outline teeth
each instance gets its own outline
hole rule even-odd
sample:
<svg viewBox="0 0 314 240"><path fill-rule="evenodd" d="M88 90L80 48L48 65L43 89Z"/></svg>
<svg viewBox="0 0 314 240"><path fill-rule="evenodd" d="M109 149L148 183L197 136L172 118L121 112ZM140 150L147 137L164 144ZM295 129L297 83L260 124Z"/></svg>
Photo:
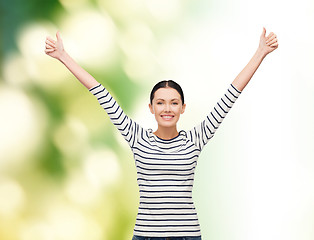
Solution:
<svg viewBox="0 0 314 240"><path fill-rule="evenodd" d="M164 118L168 119L172 118L172 116L161 116Z"/></svg>

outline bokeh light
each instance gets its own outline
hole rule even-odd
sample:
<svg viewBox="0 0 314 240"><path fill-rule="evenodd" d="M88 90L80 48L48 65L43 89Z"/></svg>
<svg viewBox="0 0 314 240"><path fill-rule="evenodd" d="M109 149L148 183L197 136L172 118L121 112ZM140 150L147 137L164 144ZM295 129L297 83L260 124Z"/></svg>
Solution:
<svg viewBox="0 0 314 240"><path fill-rule="evenodd" d="M22 209L25 202L25 195L22 188L18 183L13 180L7 179L0 179L0 214L5 217L9 218L20 213L21 208Z"/></svg>
<svg viewBox="0 0 314 240"><path fill-rule="evenodd" d="M39 113L40 108L31 98L20 89L11 88L3 85L0 90L0 110L2 114L0 120L1 130L0 139L1 143L0 146L0 156L1 160L0 162L1 170L14 170L23 168L29 159L29 157L36 149L40 144L41 137L40 130L43 130L45 123L44 124L45 117Z"/></svg>

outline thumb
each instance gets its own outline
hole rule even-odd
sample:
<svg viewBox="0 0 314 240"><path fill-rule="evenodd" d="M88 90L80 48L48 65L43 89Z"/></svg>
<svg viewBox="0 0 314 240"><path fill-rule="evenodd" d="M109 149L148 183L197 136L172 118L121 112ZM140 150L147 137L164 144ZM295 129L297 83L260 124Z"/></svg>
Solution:
<svg viewBox="0 0 314 240"><path fill-rule="evenodd" d="M263 31L261 35L261 36L265 37L266 33L266 31L265 27L263 27Z"/></svg>
<svg viewBox="0 0 314 240"><path fill-rule="evenodd" d="M62 41L61 38L60 32L58 31L57 31L56 35L58 42L59 40Z"/></svg>

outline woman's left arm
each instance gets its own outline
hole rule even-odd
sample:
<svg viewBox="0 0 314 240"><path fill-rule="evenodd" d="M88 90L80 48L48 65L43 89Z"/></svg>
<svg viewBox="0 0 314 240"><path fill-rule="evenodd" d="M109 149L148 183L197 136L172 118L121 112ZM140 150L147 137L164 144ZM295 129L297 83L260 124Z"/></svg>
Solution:
<svg viewBox="0 0 314 240"><path fill-rule="evenodd" d="M249 62L245 67L238 75L232 83L239 91L242 91L251 79L263 60L267 55L273 51L278 48L278 43L276 33L275 35L272 31L266 38L265 33L266 35L266 29L264 28L261 36L259 46L257 50L254 55Z"/></svg>

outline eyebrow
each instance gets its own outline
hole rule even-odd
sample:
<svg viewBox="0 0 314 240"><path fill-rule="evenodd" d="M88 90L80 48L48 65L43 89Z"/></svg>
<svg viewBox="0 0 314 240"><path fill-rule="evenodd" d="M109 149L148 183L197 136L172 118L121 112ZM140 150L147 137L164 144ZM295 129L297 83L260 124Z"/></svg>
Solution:
<svg viewBox="0 0 314 240"><path fill-rule="evenodd" d="M173 98L175 99L171 99L171 101L180 100L177 98ZM164 99L160 98L158 99L156 99L156 101L160 100L165 101Z"/></svg>

